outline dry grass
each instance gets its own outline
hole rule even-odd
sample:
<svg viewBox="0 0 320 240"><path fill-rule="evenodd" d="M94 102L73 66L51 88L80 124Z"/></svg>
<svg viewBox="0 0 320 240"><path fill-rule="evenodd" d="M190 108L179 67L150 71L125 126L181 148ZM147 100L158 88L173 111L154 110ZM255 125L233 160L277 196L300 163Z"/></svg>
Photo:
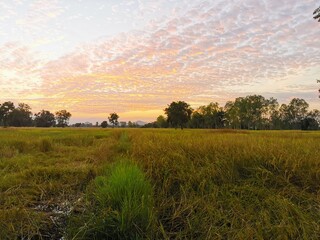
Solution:
<svg viewBox="0 0 320 240"><path fill-rule="evenodd" d="M242 132L194 130L180 131L161 130L155 131L132 132L132 156L143 168L154 184L159 225L158 232L160 238L215 239L317 239L320 235L319 205L320 157L319 132L254 132Z"/></svg>
<svg viewBox="0 0 320 240"><path fill-rule="evenodd" d="M151 232L141 234L142 238L178 239L320 239L320 228L319 196L320 190L320 132L280 131L162 130L138 129L132 130L68 129L0 129L0 239L38 238L49 239L58 239L63 233L69 216L78 220L73 223L80 224L90 220L88 214L95 201L94 196L94 179L104 174L104 169L117 160L125 157L141 168L152 186L154 195L154 214L156 221Z"/></svg>
<svg viewBox="0 0 320 240"><path fill-rule="evenodd" d="M74 202L81 198L89 182L94 179L101 166L112 159L113 147L116 143L117 139L113 137L109 131L98 130L40 129L1 129L0 136L0 239L40 238L49 239L57 239L63 235L66 219Z"/></svg>

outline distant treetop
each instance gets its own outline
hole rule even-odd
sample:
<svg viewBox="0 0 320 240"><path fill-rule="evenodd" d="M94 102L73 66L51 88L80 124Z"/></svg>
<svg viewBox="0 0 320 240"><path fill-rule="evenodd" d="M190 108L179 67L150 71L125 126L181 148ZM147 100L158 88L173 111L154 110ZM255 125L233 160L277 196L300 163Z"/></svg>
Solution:
<svg viewBox="0 0 320 240"><path fill-rule="evenodd" d="M318 19L318 22L320 22L320 7L318 7L313 13L314 16L313 17L314 19Z"/></svg>

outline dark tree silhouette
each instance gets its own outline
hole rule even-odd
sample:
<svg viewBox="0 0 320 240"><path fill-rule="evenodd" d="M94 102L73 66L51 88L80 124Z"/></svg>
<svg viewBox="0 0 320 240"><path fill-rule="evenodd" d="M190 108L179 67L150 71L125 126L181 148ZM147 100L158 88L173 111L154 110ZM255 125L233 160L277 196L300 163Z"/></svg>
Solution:
<svg viewBox="0 0 320 240"><path fill-rule="evenodd" d="M49 111L45 110L42 110L42 111L35 114L35 119L34 119L36 127L50 127L55 125L55 118L54 114Z"/></svg>
<svg viewBox="0 0 320 240"><path fill-rule="evenodd" d="M318 22L320 22L320 7L318 7L313 13L314 16L313 17L314 19L318 19Z"/></svg>
<svg viewBox="0 0 320 240"><path fill-rule="evenodd" d="M71 113L65 110L61 110L54 113L56 114L57 126L60 127L64 127L68 125L68 122L71 116L72 116Z"/></svg>
<svg viewBox="0 0 320 240"><path fill-rule="evenodd" d="M115 113L110 113L110 116L108 118L109 122L113 125L113 127L118 125L118 118L119 118L118 114L114 112Z"/></svg>
<svg viewBox="0 0 320 240"><path fill-rule="evenodd" d="M192 114L193 110L190 106L190 105L183 101L178 101L180 102L173 102L164 110L166 115L167 115L167 120L169 124L174 127L178 127L178 126L182 129L183 129L190 119Z"/></svg>
<svg viewBox="0 0 320 240"><path fill-rule="evenodd" d="M107 121L103 121L103 123L102 121L100 126L103 128L107 128L108 124L108 122Z"/></svg>
<svg viewBox="0 0 320 240"><path fill-rule="evenodd" d="M8 123L9 117L12 112L15 108L14 104L12 102L8 101L9 102L5 102L2 104L0 104L0 124L2 124L2 126L7 127L8 125Z"/></svg>
<svg viewBox="0 0 320 240"><path fill-rule="evenodd" d="M25 127L32 126L32 116L31 107L27 104L23 103L19 103L17 108L16 108L10 113L8 118L9 118L8 122L10 126L19 127Z"/></svg>

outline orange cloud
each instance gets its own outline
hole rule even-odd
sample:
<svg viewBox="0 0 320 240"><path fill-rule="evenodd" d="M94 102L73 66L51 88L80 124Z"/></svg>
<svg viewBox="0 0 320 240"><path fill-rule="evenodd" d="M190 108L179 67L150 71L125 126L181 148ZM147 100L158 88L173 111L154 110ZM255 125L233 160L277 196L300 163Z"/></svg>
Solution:
<svg viewBox="0 0 320 240"><path fill-rule="evenodd" d="M308 69L320 67L318 36L319 28L316 22L306 21L307 13L313 11L312 1L303 2L295 0L289 5L275 0L256 2L249 0L232 2L219 0L212 2L196 0L195 2L185 3L182 8L174 10L173 14L161 20L156 19L144 29L123 33L106 39L81 46L59 58L49 61L40 59L26 47L12 43L4 45L0 48L0 86L5 92L3 99L12 97L30 100L37 108L57 109L66 108L73 112L73 116L83 117L87 114L91 116L99 117L108 112L117 111L127 118L139 116L148 118L157 114L171 101L184 100L195 105L201 105L213 101L225 101L241 94L250 94L249 89L260 94L273 92L277 96L286 95L289 90L287 79L293 76L300 76L304 80L303 75ZM33 12L34 18L23 18L21 24L31 24L40 25L61 15L64 10L55 5L47 6L45 2L39 3L38 10ZM140 9L149 9L155 13L160 3L138 3ZM115 14L122 11L123 4L114 5ZM51 9L48 14L40 13L44 9ZM273 82L282 82L281 89ZM308 88L303 94L313 91ZM291 16L297 16L293 20Z"/></svg>

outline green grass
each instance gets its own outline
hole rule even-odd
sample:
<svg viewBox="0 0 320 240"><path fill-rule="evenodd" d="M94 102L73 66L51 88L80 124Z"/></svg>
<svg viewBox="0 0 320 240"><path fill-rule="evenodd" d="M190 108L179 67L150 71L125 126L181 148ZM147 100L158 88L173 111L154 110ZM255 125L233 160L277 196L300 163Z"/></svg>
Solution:
<svg viewBox="0 0 320 240"><path fill-rule="evenodd" d="M121 129L32 129L9 129L0 129L0 239L42 238L47 239L59 239L63 234L69 239L145 238L150 239L320 239L320 228L319 196L320 190L320 132L284 131L181 130Z"/></svg>
<svg viewBox="0 0 320 240"><path fill-rule="evenodd" d="M152 231L154 226L153 199L152 187L138 166L128 160L124 159L118 161L114 164L102 175L97 177L94 182L93 192L88 192L92 205L87 207L86 212L82 215L74 216L69 223L69 232L68 237L71 239L144 239L152 236Z"/></svg>
<svg viewBox="0 0 320 240"><path fill-rule="evenodd" d="M74 202L83 196L88 183L94 179L101 166L112 160L113 149L117 142L117 138L109 131L94 130L54 129L0 129L0 137L0 239L41 238L56 239L63 234L67 215Z"/></svg>

